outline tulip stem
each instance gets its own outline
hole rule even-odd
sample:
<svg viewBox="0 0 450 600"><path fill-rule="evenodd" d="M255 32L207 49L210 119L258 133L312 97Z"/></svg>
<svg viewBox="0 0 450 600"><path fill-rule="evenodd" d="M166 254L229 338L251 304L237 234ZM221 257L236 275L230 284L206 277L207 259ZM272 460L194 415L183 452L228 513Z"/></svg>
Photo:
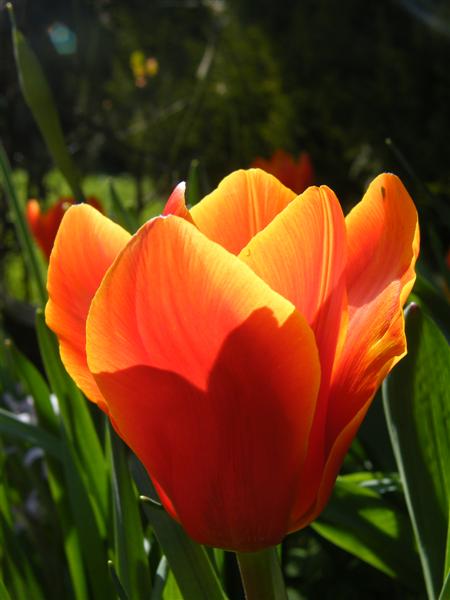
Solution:
<svg viewBox="0 0 450 600"><path fill-rule="evenodd" d="M272 547L256 552L250 552L236 553L244 589L246 600L287 600L287 595L276 547Z"/></svg>

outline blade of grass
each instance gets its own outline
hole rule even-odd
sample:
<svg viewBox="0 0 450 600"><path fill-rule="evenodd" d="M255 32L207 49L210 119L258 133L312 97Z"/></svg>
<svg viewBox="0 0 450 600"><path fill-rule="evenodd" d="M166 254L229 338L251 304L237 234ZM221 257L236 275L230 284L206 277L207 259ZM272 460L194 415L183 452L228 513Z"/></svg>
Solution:
<svg viewBox="0 0 450 600"><path fill-rule="evenodd" d="M0 600L11 600L11 597L8 592L2 580L0 578Z"/></svg>
<svg viewBox="0 0 450 600"><path fill-rule="evenodd" d="M144 535L142 526L138 496L135 486L130 474L127 459L127 450L123 443L114 431L109 428L111 438L112 484L114 523L115 553L118 576L125 590L130 598L144 598L149 596L152 588L148 561L144 547Z"/></svg>
<svg viewBox="0 0 450 600"><path fill-rule="evenodd" d="M75 526L80 539L84 562L92 590L94 598L110 598L112 593L110 577L108 572L105 540L100 531L93 506L82 476L84 465L80 463L69 440L65 435L64 427L62 427L62 458L69 500Z"/></svg>
<svg viewBox="0 0 450 600"><path fill-rule="evenodd" d="M108 561L108 566L113 584L118 598L121 600L130 600L117 574L113 564L111 560Z"/></svg>
<svg viewBox="0 0 450 600"><path fill-rule="evenodd" d="M120 197L118 194L112 179L109 179L109 189L111 204L114 214L118 221L125 229L131 233L135 233L139 225L136 216L132 213L130 209L127 210L124 206Z"/></svg>
<svg viewBox="0 0 450 600"><path fill-rule="evenodd" d="M16 26L12 5L8 2L7 6L10 17L15 60L20 84L24 98L40 130L49 151L55 163L67 181L77 202L83 202L84 198L81 186L81 177L66 146L59 117L52 94L40 62L23 34Z"/></svg>
<svg viewBox="0 0 450 600"><path fill-rule="evenodd" d="M338 477L331 500L318 520L311 525L314 530L330 541L390 576L399 579L412 589L417 590L423 588L423 580L420 575L420 565L412 529L407 514L399 509L395 502L391 502L376 490L375 485L368 485L373 478L373 473L365 473L365 480L357 481L353 475Z"/></svg>
<svg viewBox="0 0 450 600"><path fill-rule="evenodd" d="M186 202L188 206L193 206L198 203L201 199L200 188L199 167L199 163L198 159L193 159L191 162L188 175L186 190Z"/></svg>
<svg viewBox="0 0 450 600"><path fill-rule="evenodd" d="M76 600L85 600L88 594L81 550L81 545L77 529L74 524L66 492L65 478L61 462L61 454L55 458L46 454L48 484L58 518L74 594ZM42 427L56 437L60 444L60 421L53 409L50 400L50 392L47 385L39 371L8 341L5 345L5 357L10 366L10 370L16 374L18 380L22 381L33 399L38 421Z"/></svg>
<svg viewBox="0 0 450 600"><path fill-rule="evenodd" d="M18 438L32 445L36 445L57 459L61 454L61 445L59 441L56 437L37 426L23 421L13 414L5 410L0 408L0 433L11 438Z"/></svg>
<svg viewBox="0 0 450 600"><path fill-rule="evenodd" d="M439 600L448 600L450 597L450 571L449 571L446 578L438 599Z"/></svg>
<svg viewBox="0 0 450 600"><path fill-rule="evenodd" d="M429 598L437 598L441 589L444 575L450 499L450 349L444 336L432 320L416 305L411 305L406 312L406 331L408 342L408 354L391 373L383 385L383 395L386 418L397 464L403 481L406 501L416 537Z"/></svg>
<svg viewBox="0 0 450 600"><path fill-rule="evenodd" d="M109 482L109 467L105 458L102 447L89 410L87 401L75 385L65 370L60 359L56 339L45 323L43 312L38 310L36 316L36 330L44 366L52 389L56 394L67 437L73 446L83 465L83 475L87 483L86 487L94 498L96 514L102 536L106 536L106 521L109 508L108 502Z"/></svg>
<svg viewBox="0 0 450 600"><path fill-rule="evenodd" d="M21 206L13 183L11 169L7 156L1 143L0 144L0 169L12 219L14 224L21 249L37 287L38 300L41 305L45 304L47 300L47 295L45 283L44 270L38 257L37 250L26 223L23 210Z"/></svg>
<svg viewBox="0 0 450 600"><path fill-rule="evenodd" d="M151 600L162 600L163 596L163 592L167 581L170 570L167 559L164 555L161 559L156 571L155 578L155 583L152 591Z"/></svg>

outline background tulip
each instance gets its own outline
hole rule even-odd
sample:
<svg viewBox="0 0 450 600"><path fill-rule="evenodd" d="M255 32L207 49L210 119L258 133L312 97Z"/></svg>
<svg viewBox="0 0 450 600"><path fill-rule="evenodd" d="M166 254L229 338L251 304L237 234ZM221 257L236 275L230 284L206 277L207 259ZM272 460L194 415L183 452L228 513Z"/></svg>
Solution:
<svg viewBox="0 0 450 600"><path fill-rule="evenodd" d="M47 210L42 212L39 202L35 199L30 199L27 203L26 212L26 216L29 227L37 243L48 260L50 255L57 232L62 219L67 208L75 202L74 198L70 197L60 197L58 201ZM102 211L101 205L97 198L93 197L87 197L86 202L98 210Z"/></svg>
<svg viewBox="0 0 450 600"><path fill-rule="evenodd" d="M413 203L399 179L387 173L374 179L362 200L345 219L335 194L325 186L310 188L298 197L269 174L256 170L234 172L187 214L179 190L170 203L169 214L149 221L133 237L86 204L68 209L57 235L49 266L47 321L58 337L64 365L83 391L109 415L117 431L144 463L167 510L196 541L238 551L254 551L276 544L288 533L309 524L325 506L344 456L382 379L406 352L402 308L415 280L414 266L419 248L417 216Z"/></svg>
<svg viewBox="0 0 450 600"><path fill-rule="evenodd" d="M307 152L302 152L297 159L282 149L277 149L269 159L258 157L252 163L252 168L259 168L273 175L283 184L298 194L302 193L305 189L314 184L314 171L311 159Z"/></svg>

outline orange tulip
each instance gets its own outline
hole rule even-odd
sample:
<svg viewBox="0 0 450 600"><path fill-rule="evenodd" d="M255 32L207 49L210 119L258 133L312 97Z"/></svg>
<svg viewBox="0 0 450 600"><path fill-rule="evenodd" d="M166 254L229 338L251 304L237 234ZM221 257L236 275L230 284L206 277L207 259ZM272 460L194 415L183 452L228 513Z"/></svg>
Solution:
<svg viewBox="0 0 450 600"><path fill-rule="evenodd" d="M200 543L240 551L256 550L279 543L285 534L308 525L324 508L345 455L382 379L406 352L402 307L415 281L414 267L420 244L416 209L399 179L388 173L375 178L362 200L345 219L335 194L328 187L313 187L298 196L262 170L235 171L189 212L184 203L184 187L178 186L169 200L163 215L148 222L133 236L85 204L71 207L63 219L50 260L46 320L57 335L64 364L81 389L109 415L114 427L145 465L168 512Z"/></svg>
<svg viewBox="0 0 450 600"><path fill-rule="evenodd" d="M31 199L27 202L26 211L26 216L29 227L37 243L48 260L50 255L57 232L62 219L67 208L75 202L74 198L70 197L62 197L49 209L42 214L39 202L35 199ZM87 203L102 211L100 202L94 196L86 198Z"/></svg>
<svg viewBox="0 0 450 600"><path fill-rule="evenodd" d="M314 171L310 157L307 152L302 152L296 161L290 154L281 149L277 149L270 159L266 159L258 157L252 163L252 168L260 168L273 175L283 184L298 194L302 193L308 187L314 183Z"/></svg>

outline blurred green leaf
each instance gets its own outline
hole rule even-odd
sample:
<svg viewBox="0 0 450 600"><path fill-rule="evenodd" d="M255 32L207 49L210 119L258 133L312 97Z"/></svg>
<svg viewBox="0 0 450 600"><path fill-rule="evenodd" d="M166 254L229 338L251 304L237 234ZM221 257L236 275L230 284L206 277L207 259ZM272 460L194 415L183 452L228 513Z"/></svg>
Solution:
<svg viewBox="0 0 450 600"><path fill-rule="evenodd" d="M448 600L450 597L450 570L447 574L445 581L439 596L439 600Z"/></svg>
<svg viewBox="0 0 450 600"><path fill-rule="evenodd" d="M66 147L60 121L49 85L39 61L23 34L16 26L12 7L10 3L8 6L11 19L13 47L19 79L23 95L31 111L54 161L66 179L72 190L74 197L80 202L84 201L80 180L80 175Z"/></svg>
<svg viewBox="0 0 450 600"><path fill-rule="evenodd" d="M112 586L108 570L105 540L98 526L92 503L82 477L83 470L85 465L79 461L68 438L64 438L64 429L62 429L62 456L70 505L74 519L74 524L80 539L82 552L84 556L86 568L92 589L94 598L107 598L111 597Z"/></svg>
<svg viewBox="0 0 450 600"><path fill-rule="evenodd" d="M191 207L198 203L201 199L200 187L199 172L199 163L198 159L193 159L190 164L186 188L186 204Z"/></svg>
<svg viewBox="0 0 450 600"><path fill-rule="evenodd" d="M11 600L11 598L2 580L0 578L0 600Z"/></svg>
<svg viewBox="0 0 450 600"><path fill-rule="evenodd" d="M373 473L359 473L338 478L330 501L318 520L311 524L312 528L325 538L392 577L397 578L413 589L419 589L424 586L420 576L420 565L415 547L413 534L408 517L395 503L390 501L383 493L390 488L395 488L397 484L386 478L376 478Z"/></svg>
<svg viewBox="0 0 450 600"><path fill-rule="evenodd" d="M130 600L118 576L114 566L113 562L109 560L108 562L108 566L111 576L111 577L116 593L119 600Z"/></svg>
<svg viewBox="0 0 450 600"><path fill-rule="evenodd" d="M169 563L183 597L187 600L193 599L198 600L226 600L226 596L204 546L197 544L188 537L183 530L165 511L155 507L150 503L144 501L143 506L147 518ZM135 460L133 473L140 491L150 498L155 498L155 492L142 464Z"/></svg>
<svg viewBox="0 0 450 600"><path fill-rule="evenodd" d="M429 598L437 597L442 587L447 540L450 487L450 350L444 336L434 322L416 305L411 305L406 312L406 332L408 343L408 354L391 373L383 385L384 406L394 452L404 486L406 499L417 542Z"/></svg>
<svg viewBox="0 0 450 600"><path fill-rule="evenodd" d="M117 191L112 179L109 179L109 190L112 208L115 216L119 224L131 233L135 233L139 226L137 218L130 208L127 209L124 205Z"/></svg>
<svg viewBox="0 0 450 600"><path fill-rule="evenodd" d="M90 581L96 597L109 597L111 590L111 583L108 571L105 548L108 506L108 485L109 469L87 406L87 402L73 383L61 363L54 336L46 326L42 311L38 311L36 317L36 328L41 354L50 384L56 394L61 415L61 432L62 454L65 482L67 486L70 506Z"/></svg>
<svg viewBox="0 0 450 600"><path fill-rule="evenodd" d="M10 370L17 375L17 379L25 384L27 391L32 395L37 414L39 423L45 430L55 434L59 434L59 420L53 409L50 399L50 391L43 377L34 365L9 341L5 344L5 354L9 363Z"/></svg>
<svg viewBox="0 0 450 600"><path fill-rule="evenodd" d="M19 242L21 248L28 266L37 286L38 300L41 305L45 304L47 300L47 295L45 281L44 270L38 256L37 250L29 230L25 219L23 207L20 204L13 182L11 168L2 144L0 142L0 171L2 176L11 215Z"/></svg>
<svg viewBox="0 0 450 600"><path fill-rule="evenodd" d="M86 480L86 486L94 500L97 520L102 536L106 535L106 522L108 507L109 479L109 468L102 449L86 400L70 378L60 360L56 339L45 323L43 311L37 311L36 318L36 330L42 358L51 387L56 395L63 422L65 426L65 434L74 446L83 466L83 476Z"/></svg>
<svg viewBox="0 0 450 600"><path fill-rule="evenodd" d="M163 555L158 565L154 578L154 584L152 592L151 600L162 600L162 598L166 598L168 600L175 600L174 596L178 592L178 600L183 600L180 592L169 566L166 556Z"/></svg>
<svg viewBox="0 0 450 600"><path fill-rule="evenodd" d="M27 553L18 536L12 506L9 497L11 490L5 475L6 456L0 445L0 539L5 552L0 552L2 577L8 582L9 591L14 600L27 600L31 598L38 600L45 600L44 596L29 560Z"/></svg>
<svg viewBox="0 0 450 600"><path fill-rule="evenodd" d="M411 295L411 300L415 301L429 313L430 315L444 330L448 339L450 339L450 305L448 301L441 292L436 289L424 276L417 274L417 276L413 292Z"/></svg>
<svg viewBox="0 0 450 600"><path fill-rule="evenodd" d="M59 520L74 593L76 600L85 600L87 593L87 589L83 565L80 540L78 533L73 523L73 519L65 490L65 477L61 462L61 452L54 457L46 455L48 483ZM24 383L28 392L32 395L39 423L43 429L56 437L59 445L60 443L61 424L58 417L54 411L50 401L50 392L44 379L35 366L31 363L9 342L5 346L6 353L11 371L15 372L19 380Z"/></svg>
<svg viewBox="0 0 450 600"><path fill-rule="evenodd" d="M15 415L5 410L0 408L0 433L10 438L18 438L32 445L36 445L56 458L61 456L61 445L58 439L41 428L37 426L24 421Z"/></svg>
<svg viewBox="0 0 450 600"><path fill-rule="evenodd" d="M144 547L144 536L141 519L138 495L129 471L127 460L127 450L123 443L114 431L110 427L112 453L111 458L113 466L112 474L114 529L116 566L119 579L130 598L144 598L149 596L152 589L149 566Z"/></svg>

